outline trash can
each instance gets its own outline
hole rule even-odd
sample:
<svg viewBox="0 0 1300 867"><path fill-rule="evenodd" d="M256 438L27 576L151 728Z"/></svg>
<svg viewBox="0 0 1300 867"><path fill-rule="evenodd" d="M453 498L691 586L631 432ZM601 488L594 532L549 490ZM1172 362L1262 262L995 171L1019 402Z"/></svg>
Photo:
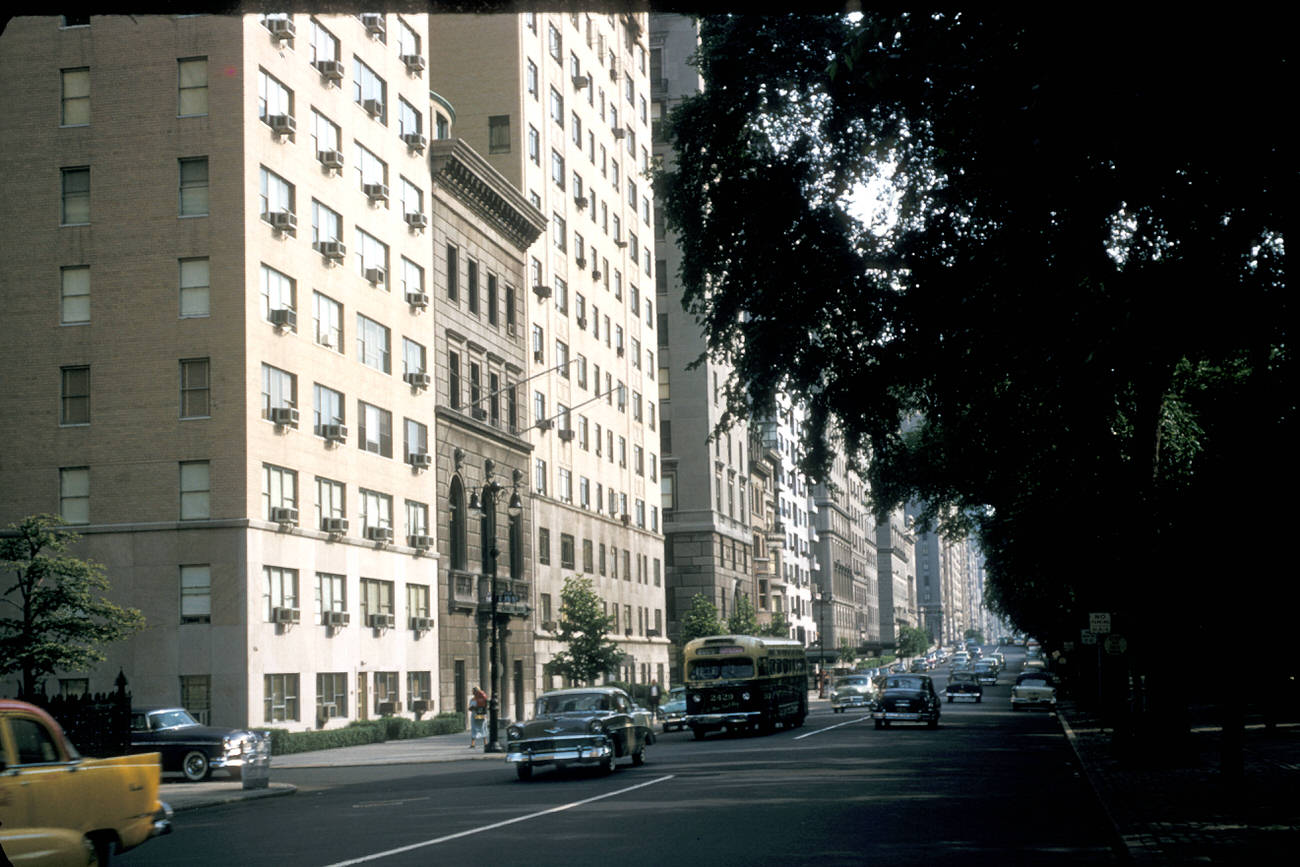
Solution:
<svg viewBox="0 0 1300 867"><path fill-rule="evenodd" d="M271 731L262 731L254 747L253 753L245 758L241 776L243 789L267 788L269 784L269 773L271 761Z"/></svg>

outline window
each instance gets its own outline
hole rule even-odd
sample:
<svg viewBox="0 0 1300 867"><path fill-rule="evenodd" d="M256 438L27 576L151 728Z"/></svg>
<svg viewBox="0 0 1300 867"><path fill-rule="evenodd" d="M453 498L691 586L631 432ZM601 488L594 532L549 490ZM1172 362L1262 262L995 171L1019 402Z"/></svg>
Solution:
<svg viewBox="0 0 1300 867"><path fill-rule="evenodd" d="M560 537L560 552L561 568L570 569L575 569L575 552L574 537L570 534L562 533Z"/></svg>
<svg viewBox="0 0 1300 867"><path fill-rule="evenodd" d="M210 518L210 466L208 461L196 461L179 463L180 477L180 520L200 519Z"/></svg>
<svg viewBox="0 0 1300 867"><path fill-rule="evenodd" d="M271 510L279 508L296 509L298 500L297 493L297 473L293 470L264 463L262 467L262 515L264 520L271 520Z"/></svg>
<svg viewBox="0 0 1300 867"><path fill-rule="evenodd" d="M549 91L550 98L549 102L550 110L550 116L556 125L563 129L564 123L564 108L563 95L553 87Z"/></svg>
<svg viewBox="0 0 1300 867"><path fill-rule="evenodd" d="M296 283L292 278L263 264L260 269L261 287L262 318L269 322L272 310L296 310Z"/></svg>
<svg viewBox="0 0 1300 867"><path fill-rule="evenodd" d="M316 517L316 527L320 529L324 518L341 518L346 516L346 504L345 499L346 489L344 483L321 477L315 477L316 495L315 499Z"/></svg>
<svg viewBox="0 0 1300 867"><path fill-rule="evenodd" d="M453 409L459 409L461 404L460 355L454 351L448 351L448 404Z"/></svg>
<svg viewBox="0 0 1300 867"><path fill-rule="evenodd" d="M565 162L563 157L557 152L552 150L552 178L553 182L557 188L563 191L565 188L566 179Z"/></svg>
<svg viewBox="0 0 1300 867"><path fill-rule="evenodd" d="M201 418L210 416L210 364L208 358L180 359L180 418Z"/></svg>
<svg viewBox="0 0 1300 867"><path fill-rule="evenodd" d="M450 122L441 112L435 112L435 137L438 139L445 139L450 138Z"/></svg>
<svg viewBox="0 0 1300 867"><path fill-rule="evenodd" d="M60 423L64 425L81 425L90 423L90 366L61 367L61 406Z"/></svg>
<svg viewBox="0 0 1300 867"><path fill-rule="evenodd" d="M639 339L631 338L631 357L634 368L639 370L642 366L641 357L641 345ZM639 413L638 418L639 421Z"/></svg>
<svg viewBox="0 0 1300 867"><path fill-rule="evenodd" d="M548 50L553 59L562 64L563 58L562 36L559 30L553 25L548 25Z"/></svg>
<svg viewBox="0 0 1300 867"><path fill-rule="evenodd" d="M343 240L342 227L342 218L340 214L327 206L313 199L312 204L312 241L314 245L322 242Z"/></svg>
<svg viewBox="0 0 1300 867"><path fill-rule="evenodd" d="M588 389L587 364L587 360L585 356L578 354L575 362L577 383L580 388L584 389Z"/></svg>
<svg viewBox="0 0 1300 867"><path fill-rule="evenodd" d="M354 160L359 187L364 193L367 186L383 186L386 190L388 182L388 167L386 163L367 148L354 140Z"/></svg>
<svg viewBox="0 0 1300 867"><path fill-rule="evenodd" d="M386 705L391 705L395 710L400 704L400 697L398 689L398 671L376 671L373 676L374 690L374 709L376 713L383 713L381 709Z"/></svg>
<svg viewBox="0 0 1300 867"><path fill-rule="evenodd" d="M391 529L393 516L391 495L375 491L359 488L363 532L371 527L386 528Z"/></svg>
<svg viewBox="0 0 1300 867"><path fill-rule="evenodd" d="M60 324L83 324L90 321L90 266L62 267L60 275Z"/></svg>
<svg viewBox="0 0 1300 867"><path fill-rule="evenodd" d="M499 322L499 304L497 282L497 278L495 274L488 273L486 282L487 288L487 297L486 301L488 318L489 324L496 326Z"/></svg>
<svg viewBox="0 0 1300 867"><path fill-rule="evenodd" d="M405 435L405 452L408 456L428 454L428 437L427 426L423 423L407 418L404 425Z"/></svg>
<svg viewBox="0 0 1300 867"><path fill-rule="evenodd" d="M450 300L454 301L458 300L458 249L450 244L446 248L446 269L447 295Z"/></svg>
<svg viewBox="0 0 1300 867"><path fill-rule="evenodd" d="M553 221L552 225L553 239L554 246L559 251L564 253L567 249L567 231L565 218L558 213L553 213Z"/></svg>
<svg viewBox="0 0 1300 867"><path fill-rule="evenodd" d="M206 57L178 58L178 116L183 117L208 115L208 75L207 70L208 62Z"/></svg>
<svg viewBox="0 0 1300 867"><path fill-rule="evenodd" d="M313 313L315 333L315 341L321 345L342 352L343 348L342 313L342 304L319 292L313 292Z"/></svg>
<svg viewBox="0 0 1300 867"><path fill-rule="evenodd" d="M424 213L423 202L423 191L404 177L400 177L402 211L404 215L415 214L420 214Z"/></svg>
<svg viewBox="0 0 1300 867"><path fill-rule="evenodd" d="M557 276L554 281L555 285L555 308L557 313L567 315L568 311L568 299L567 282Z"/></svg>
<svg viewBox="0 0 1300 867"><path fill-rule="evenodd" d="M546 399L544 394L539 391L535 391L533 409L535 423L546 419Z"/></svg>
<svg viewBox="0 0 1300 867"><path fill-rule="evenodd" d="M554 364L561 377L569 379L568 358L568 345L562 341L557 340L555 346L555 353Z"/></svg>
<svg viewBox="0 0 1300 867"><path fill-rule="evenodd" d="M539 79L537 67L530 59L526 61L526 83L527 91L535 100L539 100Z"/></svg>
<svg viewBox="0 0 1300 867"><path fill-rule="evenodd" d="M89 467L70 467L60 469L60 516L70 524L89 524Z"/></svg>
<svg viewBox="0 0 1300 867"><path fill-rule="evenodd" d="M579 505L584 509L590 509L590 481L587 477L583 476L579 478ZM591 572L590 561L590 550L585 553L586 564L585 571ZM590 547L589 539L585 544Z"/></svg>
<svg viewBox="0 0 1300 867"><path fill-rule="evenodd" d="M387 327L361 314L357 314L357 357L363 364L386 374L391 373L391 332Z"/></svg>
<svg viewBox="0 0 1300 867"><path fill-rule="evenodd" d="M313 430L316 436L324 436L324 425L345 425L345 411L343 394L317 382L313 387L314 394L313 423Z"/></svg>
<svg viewBox="0 0 1300 867"><path fill-rule="evenodd" d="M296 375L264 363L262 367L262 417L270 420L272 408L291 408L297 406L296 385Z"/></svg>
<svg viewBox="0 0 1300 867"><path fill-rule="evenodd" d="M545 459L537 458L535 461L535 488L537 493L544 495L547 493L547 467Z"/></svg>
<svg viewBox="0 0 1300 867"><path fill-rule="evenodd" d="M262 166L260 173L260 212L263 220L270 221L269 214L283 212L292 213L296 212L295 203L295 191L293 185L275 173Z"/></svg>
<svg viewBox="0 0 1300 867"><path fill-rule="evenodd" d="M316 20L312 18L311 25L310 58L313 65L323 61L337 61L339 57L339 40Z"/></svg>
<svg viewBox="0 0 1300 867"><path fill-rule="evenodd" d="M429 531L428 512L428 504L410 500L405 500L406 527L408 535L428 535Z"/></svg>
<svg viewBox="0 0 1300 867"><path fill-rule="evenodd" d="M360 609L363 621L367 621L370 614L394 614L394 582L362 577L360 581L361 599Z"/></svg>
<svg viewBox="0 0 1300 867"><path fill-rule="evenodd" d="M318 721L348 716L348 674L344 672L321 672L316 675L316 708Z"/></svg>
<svg viewBox="0 0 1300 867"><path fill-rule="evenodd" d="M180 623L209 623L211 618L211 570L208 564L200 565L180 565L179 570L180 602Z"/></svg>
<svg viewBox="0 0 1300 867"><path fill-rule="evenodd" d="M263 70L259 70L258 79L258 115L260 120L275 128L271 118L278 116L293 117L293 93L278 80Z"/></svg>
<svg viewBox="0 0 1300 867"><path fill-rule="evenodd" d="M419 34L403 20L399 16L398 21L398 56L417 56L421 54L421 40Z"/></svg>
<svg viewBox="0 0 1300 867"><path fill-rule="evenodd" d="M299 721L299 674L264 674L264 720L270 722Z"/></svg>
<svg viewBox="0 0 1300 867"><path fill-rule="evenodd" d="M490 423L494 426L500 426L500 377L498 373L493 372L489 374L489 417Z"/></svg>
<svg viewBox="0 0 1300 867"><path fill-rule="evenodd" d="M530 160L536 165L540 165L540 136L538 130L530 124L528 132L528 155Z"/></svg>
<svg viewBox="0 0 1300 867"><path fill-rule="evenodd" d="M585 450L589 450L589 422L586 416L579 415L578 430L578 437L579 447Z"/></svg>
<svg viewBox="0 0 1300 867"><path fill-rule="evenodd" d="M179 304L181 317L201 317L208 316L210 311L209 276L209 258L179 259Z"/></svg>
<svg viewBox="0 0 1300 867"><path fill-rule="evenodd" d="M364 108L369 115L387 125L386 102L386 82L354 54L353 63L354 76L353 83L353 101Z"/></svg>
<svg viewBox="0 0 1300 867"><path fill-rule="evenodd" d="M403 373L421 373L426 372L426 348L420 343L404 337L402 342L403 352Z"/></svg>
<svg viewBox="0 0 1300 867"><path fill-rule="evenodd" d="M338 151L341 149L341 137L339 127L326 116L313 109L312 114L312 150L317 155L326 150Z"/></svg>
<svg viewBox="0 0 1300 867"><path fill-rule="evenodd" d="M543 527L538 529L538 563L545 565L549 565L551 561L550 548L550 533L549 529Z"/></svg>
<svg viewBox="0 0 1300 867"><path fill-rule="evenodd" d="M468 311L473 314L478 315L479 311L479 271L478 262L472 259L467 259L467 301Z"/></svg>
<svg viewBox="0 0 1300 867"><path fill-rule="evenodd" d="M360 449L390 458L392 457L392 417L389 411L359 400L358 405L358 445Z"/></svg>
<svg viewBox="0 0 1300 867"><path fill-rule="evenodd" d="M494 115L488 117L489 129L489 153L509 153L511 149L511 128L509 115Z"/></svg>
<svg viewBox="0 0 1300 867"><path fill-rule="evenodd" d="M558 495L561 502L572 504L572 480L571 471L562 467L558 469Z"/></svg>
<svg viewBox="0 0 1300 867"><path fill-rule="evenodd" d="M77 225L90 223L90 167L75 167L61 169L62 193L61 224L66 225Z"/></svg>
<svg viewBox="0 0 1300 867"><path fill-rule="evenodd" d="M583 143L582 124L581 120L577 113L571 113L570 132L573 143L580 149Z"/></svg>
<svg viewBox="0 0 1300 867"><path fill-rule="evenodd" d="M378 276L377 286L387 291L388 287L389 253L388 245L358 227L356 231L358 254L354 256L360 276L368 280L373 276ZM372 275L367 273L378 268L378 274Z"/></svg>
<svg viewBox="0 0 1300 867"><path fill-rule="evenodd" d="M90 121L90 71L88 67L61 70L61 112L60 123L64 126L73 126L88 125Z"/></svg>

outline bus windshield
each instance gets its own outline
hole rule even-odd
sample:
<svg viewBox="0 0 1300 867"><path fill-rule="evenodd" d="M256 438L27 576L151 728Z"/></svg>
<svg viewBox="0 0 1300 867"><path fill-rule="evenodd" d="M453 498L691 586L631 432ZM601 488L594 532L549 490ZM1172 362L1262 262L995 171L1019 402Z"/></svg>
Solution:
<svg viewBox="0 0 1300 867"><path fill-rule="evenodd" d="M725 661L697 660L692 662L689 672L689 679L693 681L746 679L755 677L753 660L738 658Z"/></svg>

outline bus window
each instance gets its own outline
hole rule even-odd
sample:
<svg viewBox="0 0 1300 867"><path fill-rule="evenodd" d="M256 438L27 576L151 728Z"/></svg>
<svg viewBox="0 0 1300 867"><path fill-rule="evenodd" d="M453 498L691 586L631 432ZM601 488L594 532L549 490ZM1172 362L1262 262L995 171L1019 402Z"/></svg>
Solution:
<svg viewBox="0 0 1300 867"><path fill-rule="evenodd" d="M743 659L732 659L724 663L697 661L692 664L689 673L689 679L695 681L724 679L725 680L742 679L755 677L753 660Z"/></svg>

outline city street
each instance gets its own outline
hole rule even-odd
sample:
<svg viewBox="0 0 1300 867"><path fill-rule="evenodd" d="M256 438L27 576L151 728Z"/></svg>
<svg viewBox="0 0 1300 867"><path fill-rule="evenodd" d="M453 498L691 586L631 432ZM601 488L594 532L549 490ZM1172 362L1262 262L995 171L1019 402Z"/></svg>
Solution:
<svg viewBox="0 0 1300 867"><path fill-rule="evenodd" d="M287 770L274 777L300 787L293 796L185 812L177 816L175 832L120 858L125 865L204 864L402 865L475 862L486 857L494 865L660 865L671 862L756 865L961 864L1115 864L1108 828L1074 762L1055 716L1046 712L1012 713L1007 702L1014 671L1005 671L980 704L944 704L940 729L899 725L878 732L859 711L836 715L821 703L802 728L765 737L716 735L698 743L689 732L661 735L641 769L624 764L609 778L587 771L539 772L530 783L519 783L505 761ZM947 670L935 671L936 687L943 688Z"/></svg>

